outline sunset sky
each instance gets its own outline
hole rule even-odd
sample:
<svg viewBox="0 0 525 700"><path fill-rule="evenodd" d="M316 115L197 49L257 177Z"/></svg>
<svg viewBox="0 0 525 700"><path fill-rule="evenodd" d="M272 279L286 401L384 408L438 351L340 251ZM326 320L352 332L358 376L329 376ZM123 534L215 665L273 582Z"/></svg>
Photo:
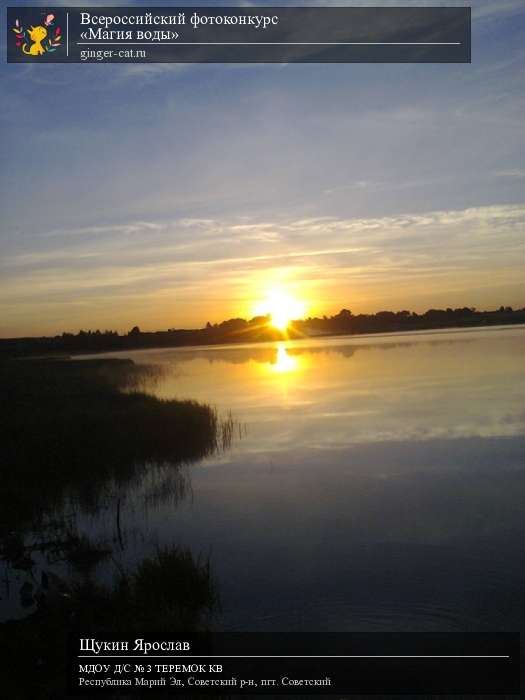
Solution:
<svg viewBox="0 0 525 700"><path fill-rule="evenodd" d="M335 314L342 306L357 312L455 306L525 306L525 9L523 0L449 1L430 5L474 5L472 64L442 65L5 65L0 68L1 131L0 208L0 336L49 334L87 329L198 327L234 316L251 317L270 291L281 288L306 304L308 315ZM409 5L404 2L333 3L339 5Z"/></svg>

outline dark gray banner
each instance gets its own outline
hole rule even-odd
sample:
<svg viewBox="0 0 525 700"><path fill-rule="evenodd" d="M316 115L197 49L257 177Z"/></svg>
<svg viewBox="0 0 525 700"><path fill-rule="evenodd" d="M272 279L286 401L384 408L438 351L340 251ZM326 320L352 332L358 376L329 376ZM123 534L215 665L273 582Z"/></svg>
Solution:
<svg viewBox="0 0 525 700"><path fill-rule="evenodd" d="M165 63L221 62L234 63L284 62L341 63L377 62L467 63L471 61L470 8L428 7L353 8L331 7L295 8L269 7L55 7L9 7L7 14L7 62L54 63L58 62Z"/></svg>
<svg viewBox="0 0 525 700"><path fill-rule="evenodd" d="M190 695L292 695L296 696L371 694L403 695L422 694L503 695L520 693L520 633L324 633L223 633L182 640L105 640L82 638L70 641L69 686L71 696L113 693L124 686L126 695L154 692Z"/></svg>

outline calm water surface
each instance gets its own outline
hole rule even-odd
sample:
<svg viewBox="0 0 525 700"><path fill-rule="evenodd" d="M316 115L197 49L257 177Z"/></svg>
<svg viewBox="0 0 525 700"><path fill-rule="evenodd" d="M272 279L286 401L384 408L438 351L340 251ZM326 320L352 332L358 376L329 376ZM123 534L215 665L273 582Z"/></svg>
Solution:
<svg viewBox="0 0 525 700"><path fill-rule="evenodd" d="M230 450L187 469L185 495L169 499L155 498L155 484L142 484L129 496L123 518L128 529L127 556L140 558L156 544L176 541L210 556L222 597L221 625L231 629L432 630L516 629L525 626L525 507L525 328L327 339L271 344L120 353L138 363L162 364L166 372L146 389L162 398L190 398L213 404L223 413L230 412L246 429Z"/></svg>
<svg viewBox="0 0 525 700"><path fill-rule="evenodd" d="M243 428L230 449L184 470L176 484L162 469L119 495L124 543L120 557L129 564L140 560L161 544L176 543L190 547L195 554L209 555L220 589L222 608L217 625L235 630L513 630L525 628L525 366L525 328L309 340L285 343L114 353L141 363L162 365L164 372L144 387L161 398L189 398L213 404L225 416L230 411ZM82 526L92 537L114 527L114 508L110 503L101 514L82 517ZM111 572L102 567L98 576L109 577Z"/></svg>

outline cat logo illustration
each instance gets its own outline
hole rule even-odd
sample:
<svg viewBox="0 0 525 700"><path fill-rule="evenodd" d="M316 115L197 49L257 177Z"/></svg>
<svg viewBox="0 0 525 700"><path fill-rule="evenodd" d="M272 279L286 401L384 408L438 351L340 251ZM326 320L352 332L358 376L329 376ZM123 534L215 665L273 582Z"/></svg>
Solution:
<svg viewBox="0 0 525 700"><path fill-rule="evenodd" d="M48 14L41 25L31 26L25 30L17 18L12 29L15 34L15 40L16 46L20 49L23 54L34 57L38 57L56 51L61 45L62 37L61 28L53 26L55 17L53 14Z"/></svg>

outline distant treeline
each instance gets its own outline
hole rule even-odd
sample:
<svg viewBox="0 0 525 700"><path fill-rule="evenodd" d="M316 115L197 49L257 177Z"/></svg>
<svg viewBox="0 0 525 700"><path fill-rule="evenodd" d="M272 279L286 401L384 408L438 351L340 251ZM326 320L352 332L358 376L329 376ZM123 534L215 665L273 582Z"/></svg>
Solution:
<svg viewBox="0 0 525 700"><path fill-rule="evenodd" d="M251 319L233 318L218 324L209 323L202 329L170 329L162 331L144 332L136 325L126 334L108 330L81 330L78 334L66 333L52 337L0 339L0 355L11 356L57 355L102 352L136 349L267 341L326 335L382 333L407 331L525 323L525 308L515 310L508 306L491 311L479 311L471 307L439 309L431 309L421 314L409 311L380 311L374 314L354 314L346 308L333 316L314 317L293 321L285 334L273 327L269 316L258 316Z"/></svg>

